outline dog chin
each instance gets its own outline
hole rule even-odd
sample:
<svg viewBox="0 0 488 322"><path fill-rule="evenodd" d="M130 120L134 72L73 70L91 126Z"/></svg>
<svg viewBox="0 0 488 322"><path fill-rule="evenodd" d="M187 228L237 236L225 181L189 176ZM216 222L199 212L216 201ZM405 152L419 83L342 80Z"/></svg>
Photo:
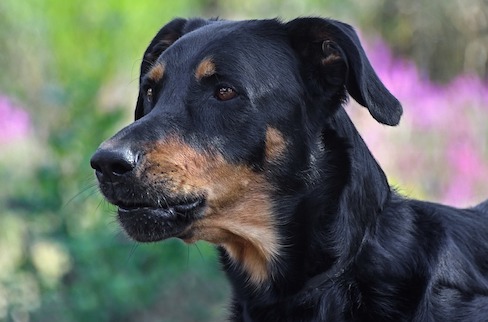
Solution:
<svg viewBox="0 0 488 322"><path fill-rule="evenodd" d="M196 219L200 218L203 214L205 204L203 200L197 200L187 204L181 204L174 206L169 206L165 208L149 207L140 207L128 208L119 206L118 211L118 220L129 237L139 242L155 242L167 239L173 237L179 237Z"/></svg>

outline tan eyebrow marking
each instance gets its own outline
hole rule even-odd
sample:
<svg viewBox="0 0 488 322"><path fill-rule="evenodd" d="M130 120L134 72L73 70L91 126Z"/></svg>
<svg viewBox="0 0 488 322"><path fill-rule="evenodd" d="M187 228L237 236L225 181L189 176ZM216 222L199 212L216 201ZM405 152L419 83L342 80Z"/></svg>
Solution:
<svg viewBox="0 0 488 322"><path fill-rule="evenodd" d="M158 63L152 67L148 73L148 77L152 80L156 82L162 79L165 71L165 67L164 64L160 63Z"/></svg>
<svg viewBox="0 0 488 322"><path fill-rule="evenodd" d="M208 77L216 73L216 67L214 63L211 58L204 58L206 59L202 60L196 69L195 74L196 80L200 80L205 77Z"/></svg>

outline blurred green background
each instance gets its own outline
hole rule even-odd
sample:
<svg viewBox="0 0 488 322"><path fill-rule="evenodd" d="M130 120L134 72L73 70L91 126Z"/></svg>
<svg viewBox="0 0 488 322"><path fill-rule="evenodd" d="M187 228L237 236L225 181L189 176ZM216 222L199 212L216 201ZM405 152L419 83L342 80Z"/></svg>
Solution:
<svg viewBox="0 0 488 322"><path fill-rule="evenodd" d="M488 63L488 3L482 0L420 0L408 1L356 0L286 1L184 0L180 1L78 0L1 0L0 5L0 234L0 321L224 321L230 290L220 269L214 248L205 243L189 246L173 239L159 244L138 245L126 238L117 225L114 210L98 193L89 158L99 144L131 121L137 93L139 64L145 47L162 25L173 18L199 16L232 19L273 17L290 18L309 15L337 18L355 25L367 43L374 64L405 104L405 119L397 129L379 127L360 108L353 108L351 114L394 183L406 188L407 194L465 206L481 201L488 193L487 143L488 93L486 83Z"/></svg>

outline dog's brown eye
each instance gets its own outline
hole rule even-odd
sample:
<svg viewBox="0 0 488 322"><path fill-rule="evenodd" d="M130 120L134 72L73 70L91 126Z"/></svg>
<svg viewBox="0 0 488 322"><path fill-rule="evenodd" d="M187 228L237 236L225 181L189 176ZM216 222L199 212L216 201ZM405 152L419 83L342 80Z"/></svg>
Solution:
<svg viewBox="0 0 488 322"><path fill-rule="evenodd" d="M220 87L216 92L216 98L221 101L225 101L230 100L236 97L237 95L237 93L233 88L229 87Z"/></svg>
<svg viewBox="0 0 488 322"><path fill-rule="evenodd" d="M153 90L154 89L150 88L148 90L147 88L146 97L147 101L150 103L152 102L153 98Z"/></svg>

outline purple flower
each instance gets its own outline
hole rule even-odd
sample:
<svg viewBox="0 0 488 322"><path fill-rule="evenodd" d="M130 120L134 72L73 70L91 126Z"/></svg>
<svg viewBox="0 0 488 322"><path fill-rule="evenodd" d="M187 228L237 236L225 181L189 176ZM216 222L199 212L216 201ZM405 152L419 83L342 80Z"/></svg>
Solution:
<svg viewBox="0 0 488 322"><path fill-rule="evenodd" d="M488 167L484 161L482 156L479 151L479 147L474 146L475 142L468 137L467 140L460 140L451 144L446 150L448 164L452 172L450 183L444 196L445 200L451 203L454 202L456 203L465 202L473 193L474 188L480 178L486 178L488 175Z"/></svg>
<svg viewBox="0 0 488 322"><path fill-rule="evenodd" d="M375 154L386 161L384 165L391 170L390 174L399 182L417 189L427 198L442 201L452 205L467 205L475 202L486 195L486 178L488 178L488 154L486 148L488 141L488 129L485 124L488 119L488 84L475 75L466 74L460 75L447 84L439 84L432 81L425 72L419 69L412 61L395 57L387 45L381 39L363 42L374 69L384 84L400 101L405 109L401 127L385 135L396 135L401 144L384 146L384 130L377 126L368 126L364 136Z"/></svg>
<svg viewBox="0 0 488 322"><path fill-rule="evenodd" d="M21 139L25 137L30 133L31 129L31 125L30 118L27 112L14 104L9 98L5 96L0 94L0 144L6 144Z"/></svg>

